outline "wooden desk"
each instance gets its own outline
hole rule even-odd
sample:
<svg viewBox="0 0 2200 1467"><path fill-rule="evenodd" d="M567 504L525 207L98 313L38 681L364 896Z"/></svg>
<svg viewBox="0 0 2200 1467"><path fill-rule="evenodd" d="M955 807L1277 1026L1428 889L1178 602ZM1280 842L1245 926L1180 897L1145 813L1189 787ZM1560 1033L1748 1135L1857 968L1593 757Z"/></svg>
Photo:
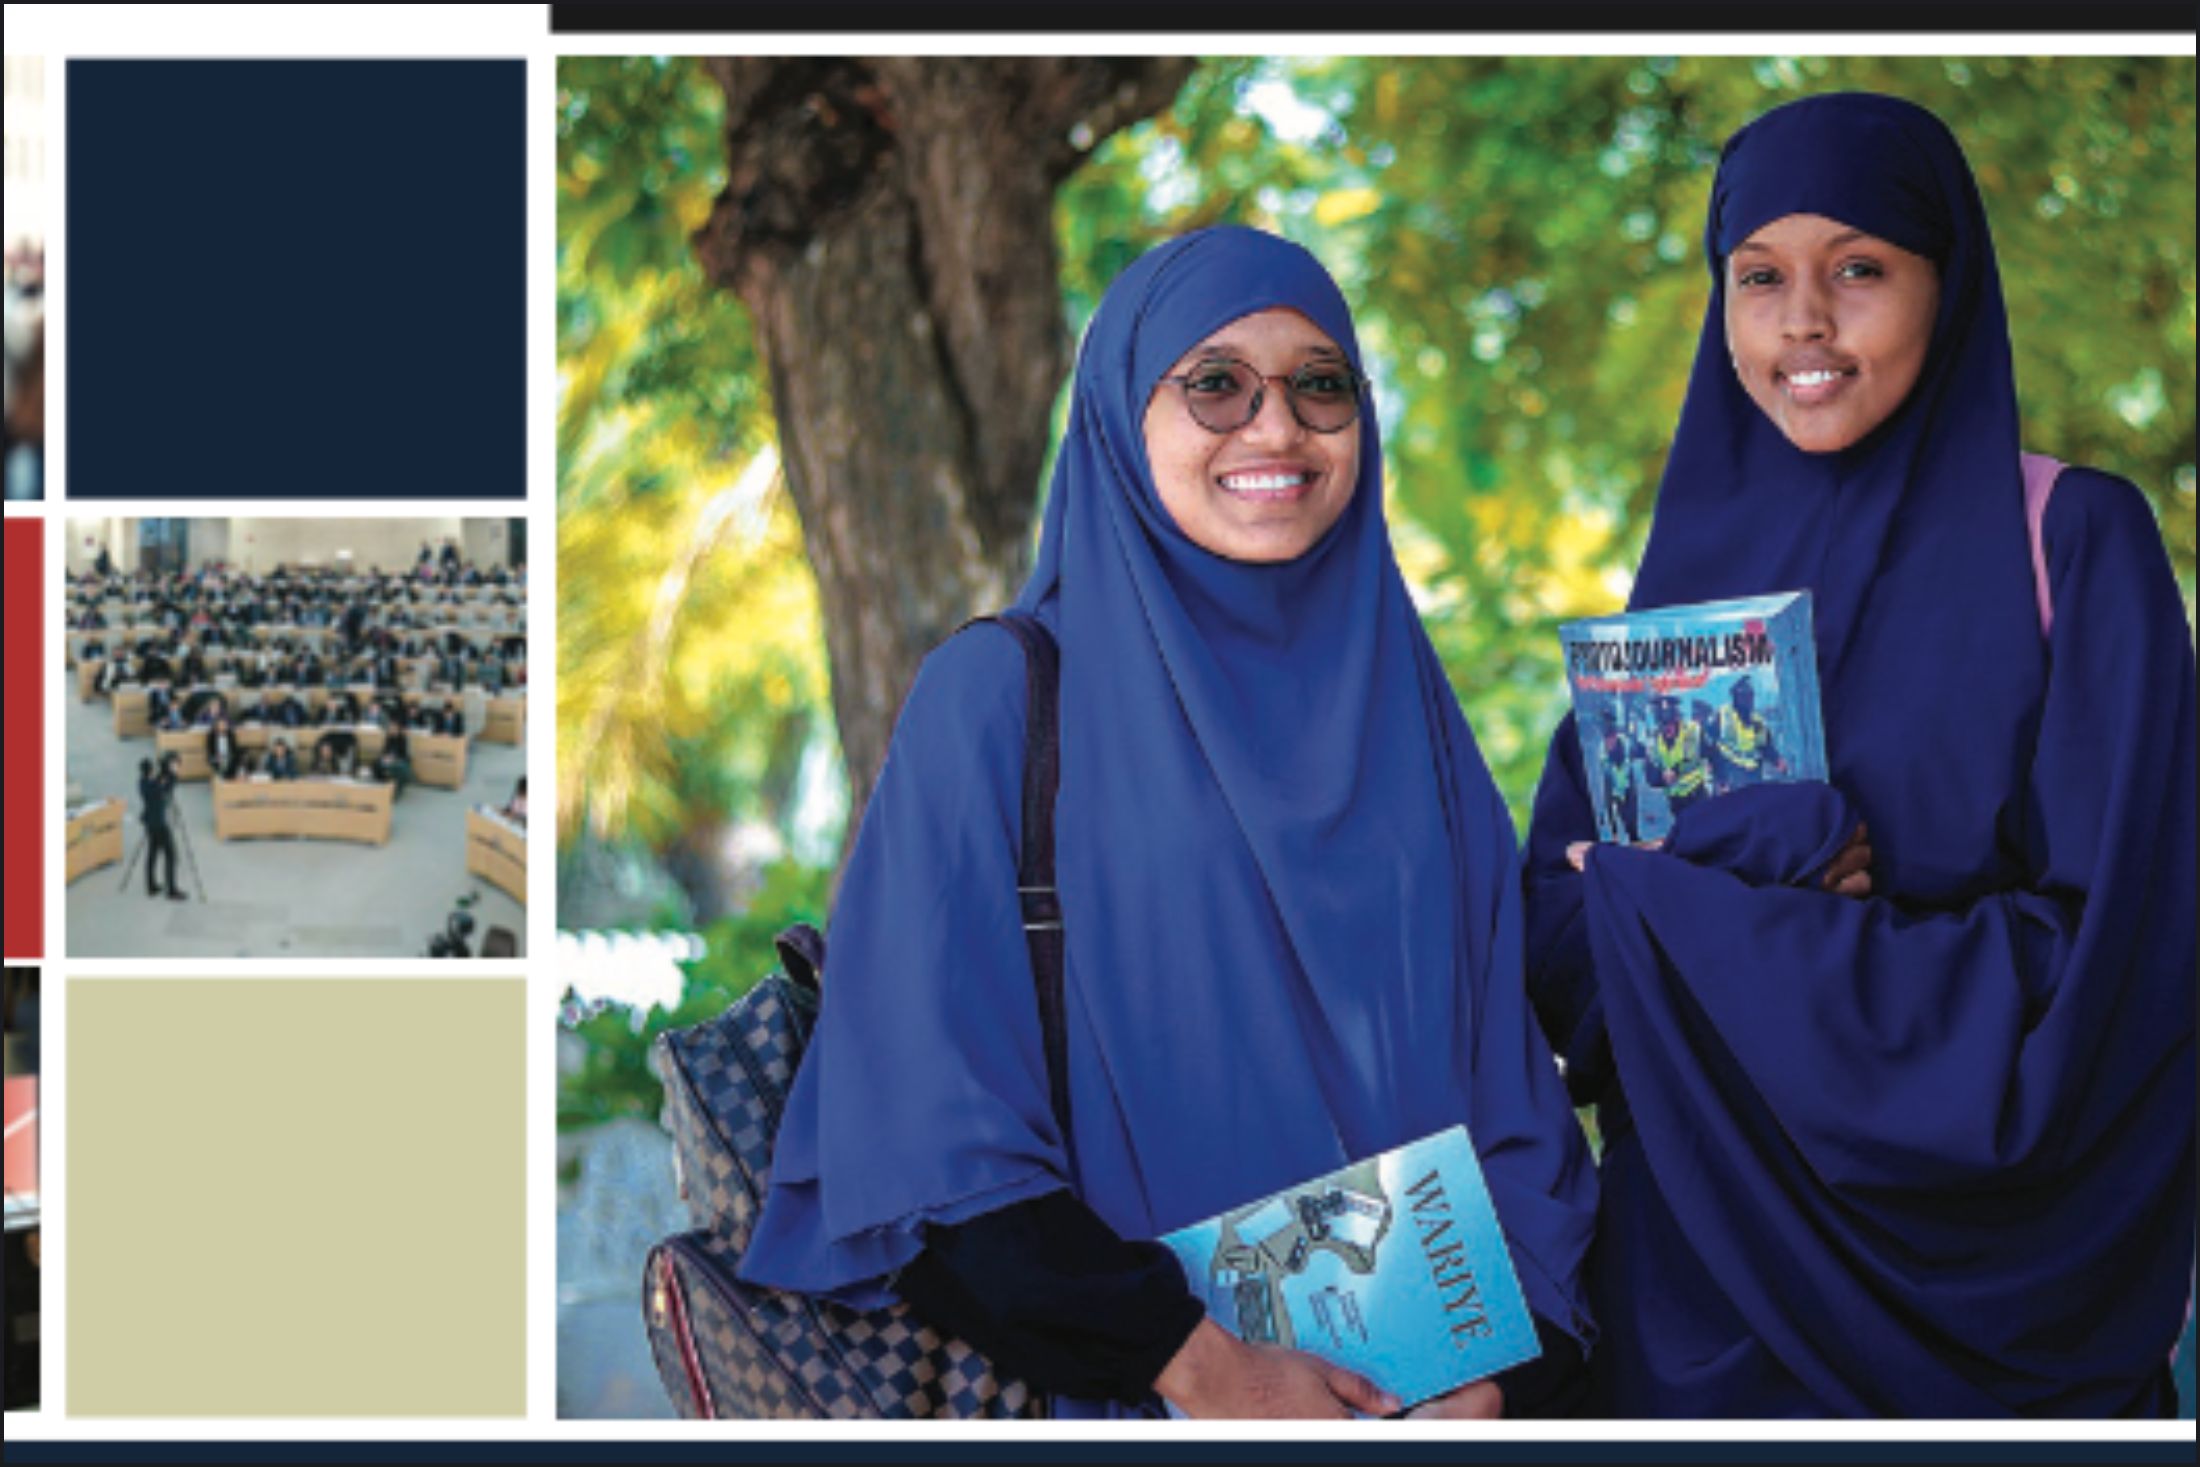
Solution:
<svg viewBox="0 0 2200 1467"><path fill-rule="evenodd" d="M460 789L465 783L468 741L463 735L438 735L414 731L408 733L407 740L412 766L412 778L419 783L440 788Z"/></svg>
<svg viewBox="0 0 2200 1467"><path fill-rule="evenodd" d="M118 627L99 629L71 629L66 634L68 654L72 661L78 658L85 643L94 640L102 641L110 647L133 646L142 642L167 640L170 635L165 629L157 626Z"/></svg>
<svg viewBox="0 0 2200 1467"><path fill-rule="evenodd" d="M112 692L113 716L113 731L118 738L144 737L151 732L148 708L148 690L142 683L116 687Z"/></svg>
<svg viewBox="0 0 2200 1467"><path fill-rule="evenodd" d="M86 873L121 861L124 853L123 825L124 807L120 799L107 799L86 809L68 820L66 830L67 847L65 881L71 883Z"/></svg>
<svg viewBox="0 0 2200 1467"><path fill-rule="evenodd" d="M327 627L310 627L297 625L260 623L251 628L255 641L266 643L282 638L301 643L307 642L324 643L336 635L335 629Z"/></svg>
<svg viewBox="0 0 2200 1467"><path fill-rule="evenodd" d="M78 629L68 633L72 654L87 640L100 639L112 646L133 647L141 643L171 640L174 634L156 624L102 629Z"/></svg>
<svg viewBox="0 0 2200 1467"><path fill-rule="evenodd" d="M99 674L105 665L104 659L95 661L81 661L76 664L76 678L78 694L82 702L91 702L98 694L95 685Z"/></svg>
<svg viewBox="0 0 2200 1467"><path fill-rule="evenodd" d="M345 840L382 845L390 838L393 786L381 783L308 778L290 782L260 779L220 780L213 782L213 807L216 836L223 840L271 836Z"/></svg>
<svg viewBox="0 0 2200 1467"><path fill-rule="evenodd" d="M467 812L467 869L470 874L482 877L524 905L526 901L526 841L524 833L499 816L474 808Z"/></svg>
<svg viewBox="0 0 2200 1467"><path fill-rule="evenodd" d="M526 700L522 697L500 697L488 698L486 718L480 735L485 740L513 745L523 745L525 740Z"/></svg>

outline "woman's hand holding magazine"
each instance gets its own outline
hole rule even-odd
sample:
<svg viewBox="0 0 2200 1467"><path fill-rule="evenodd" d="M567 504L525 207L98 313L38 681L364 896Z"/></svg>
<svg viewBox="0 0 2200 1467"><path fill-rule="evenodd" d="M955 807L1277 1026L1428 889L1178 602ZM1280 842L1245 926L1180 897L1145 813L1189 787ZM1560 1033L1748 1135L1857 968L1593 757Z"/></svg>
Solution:
<svg viewBox="0 0 2200 1467"><path fill-rule="evenodd" d="M1698 865L1724 870L1753 885L1814 885L1839 895L1861 899L1870 896L1873 852L1866 826L1847 799L1828 784L1805 782L1756 786L1726 794L1682 813L1665 840L1638 843L1634 849L1661 850ZM1591 842L1577 840L1566 847L1569 864L1577 871L1584 869Z"/></svg>

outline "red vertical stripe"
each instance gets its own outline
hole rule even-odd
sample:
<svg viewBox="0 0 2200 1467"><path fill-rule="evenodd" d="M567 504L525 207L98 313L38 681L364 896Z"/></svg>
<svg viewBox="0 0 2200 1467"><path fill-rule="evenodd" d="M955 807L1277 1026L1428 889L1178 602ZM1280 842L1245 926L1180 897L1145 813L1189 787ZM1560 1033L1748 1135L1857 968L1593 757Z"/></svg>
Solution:
<svg viewBox="0 0 2200 1467"><path fill-rule="evenodd" d="M43 957L43 781L42 576L43 567L42 520L19 518L5 521L5 689L4 722L5 797L4 831L5 873L4 947L7 958Z"/></svg>

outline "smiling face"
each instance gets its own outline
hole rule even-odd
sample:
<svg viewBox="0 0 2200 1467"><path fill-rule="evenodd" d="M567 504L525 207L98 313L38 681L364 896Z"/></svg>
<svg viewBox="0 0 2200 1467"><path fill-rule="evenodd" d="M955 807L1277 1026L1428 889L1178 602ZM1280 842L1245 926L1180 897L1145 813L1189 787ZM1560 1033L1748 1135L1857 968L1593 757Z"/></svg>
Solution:
<svg viewBox="0 0 2200 1467"><path fill-rule="evenodd" d="M1333 367L1341 376L1350 366L1338 345L1303 315L1275 307L1230 321L1178 359L1167 376L1199 378L1201 368L1230 359L1266 377L1259 410L1245 426L1226 433L1211 432L1192 417L1181 384L1164 381L1155 388L1142 421L1148 459L1162 504L1187 538L1216 555L1241 562L1274 563L1295 559L1310 549L1342 514L1356 489L1361 441L1361 419L1336 432L1314 433L1295 418L1282 378L1306 368Z"/></svg>
<svg viewBox="0 0 2200 1467"><path fill-rule="evenodd" d="M1822 215L1796 214L1768 223L1734 248L1726 263L1725 329L1737 376L1748 395L1796 447L1808 453L1834 453L1860 441L1896 412L1915 384L1928 354L1939 297L1938 273L1931 260Z"/></svg>

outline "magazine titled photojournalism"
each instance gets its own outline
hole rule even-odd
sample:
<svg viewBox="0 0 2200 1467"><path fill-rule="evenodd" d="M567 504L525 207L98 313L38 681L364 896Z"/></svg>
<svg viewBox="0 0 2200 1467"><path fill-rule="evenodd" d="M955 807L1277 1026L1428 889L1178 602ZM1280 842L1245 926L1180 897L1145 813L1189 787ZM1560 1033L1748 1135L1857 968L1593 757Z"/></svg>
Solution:
<svg viewBox="0 0 2200 1467"><path fill-rule="evenodd" d="M1678 810L1734 789L1762 782L1825 780L1826 760L1810 593L1801 591L1619 614L1567 623L1560 630L1587 780L1601 841L1638 843L1660 840L1668 833Z"/></svg>
<svg viewBox="0 0 2200 1467"><path fill-rule="evenodd" d="M1539 1355L1540 1347L1468 1133L1455 1127L1164 1236L1214 1320L1247 1341L1297 1348L1357 1371L1411 1406Z"/></svg>

